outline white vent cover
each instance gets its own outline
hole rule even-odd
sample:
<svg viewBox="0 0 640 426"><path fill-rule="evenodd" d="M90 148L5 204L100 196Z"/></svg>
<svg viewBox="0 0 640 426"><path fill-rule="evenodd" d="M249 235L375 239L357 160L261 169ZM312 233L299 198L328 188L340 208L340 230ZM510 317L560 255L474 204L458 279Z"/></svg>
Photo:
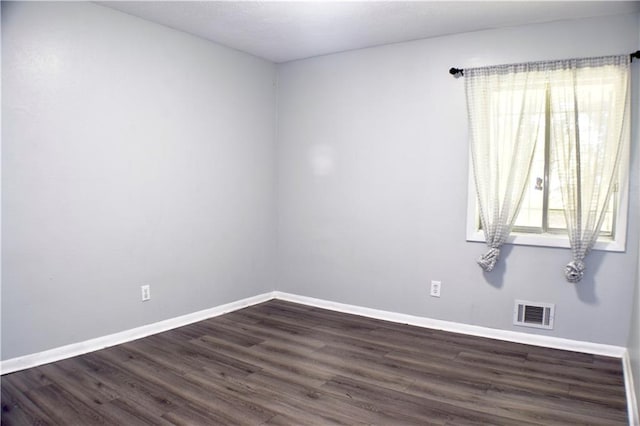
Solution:
<svg viewBox="0 0 640 426"><path fill-rule="evenodd" d="M555 312L555 304L532 302L520 300L515 300L513 325L547 329L553 329L554 316Z"/></svg>

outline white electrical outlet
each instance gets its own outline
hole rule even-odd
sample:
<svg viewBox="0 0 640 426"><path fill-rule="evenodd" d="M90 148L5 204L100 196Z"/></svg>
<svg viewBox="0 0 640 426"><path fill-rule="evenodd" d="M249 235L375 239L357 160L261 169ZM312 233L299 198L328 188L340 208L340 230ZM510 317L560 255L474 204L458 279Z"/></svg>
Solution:
<svg viewBox="0 0 640 426"><path fill-rule="evenodd" d="M441 282L439 281L433 281L432 279L431 284L430 295L433 297L440 297L441 287Z"/></svg>
<svg viewBox="0 0 640 426"><path fill-rule="evenodd" d="M150 291L150 285L144 285L142 286L141 287L141 293L142 301L146 301L150 300L151 296Z"/></svg>

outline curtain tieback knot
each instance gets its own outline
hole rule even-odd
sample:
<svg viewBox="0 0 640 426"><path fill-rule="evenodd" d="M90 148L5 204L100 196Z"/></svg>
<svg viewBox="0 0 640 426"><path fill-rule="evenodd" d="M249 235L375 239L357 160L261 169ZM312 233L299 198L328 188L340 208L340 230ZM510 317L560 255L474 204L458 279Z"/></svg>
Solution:
<svg viewBox="0 0 640 426"><path fill-rule="evenodd" d="M478 258L477 262L482 269L486 272L491 272L493 269L499 257L500 253L500 249L496 247L491 247L487 252Z"/></svg>
<svg viewBox="0 0 640 426"><path fill-rule="evenodd" d="M565 276L568 282L575 283L579 282L582 278L584 274L585 266L584 262L580 260L575 260L568 263L565 268Z"/></svg>

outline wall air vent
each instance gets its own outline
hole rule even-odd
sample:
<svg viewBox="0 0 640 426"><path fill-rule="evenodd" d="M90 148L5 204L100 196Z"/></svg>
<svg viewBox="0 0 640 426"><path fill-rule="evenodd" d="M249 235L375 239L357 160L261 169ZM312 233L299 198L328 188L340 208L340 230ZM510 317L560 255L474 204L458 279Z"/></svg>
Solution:
<svg viewBox="0 0 640 426"><path fill-rule="evenodd" d="M547 329L553 329L555 310L555 304L531 302L520 300L515 300L513 325Z"/></svg>

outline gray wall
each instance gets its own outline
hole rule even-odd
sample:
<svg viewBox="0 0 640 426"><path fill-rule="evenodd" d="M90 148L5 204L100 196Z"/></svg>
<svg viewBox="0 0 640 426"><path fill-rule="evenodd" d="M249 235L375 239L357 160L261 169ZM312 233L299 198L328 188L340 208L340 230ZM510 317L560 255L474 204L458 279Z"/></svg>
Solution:
<svg viewBox="0 0 640 426"><path fill-rule="evenodd" d="M269 62L90 3L2 3L2 181L3 250L2 291L2 360L129 329L274 290L275 198L274 192L276 67ZM151 284L152 300L140 302L140 285Z"/></svg>
<svg viewBox="0 0 640 426"><path fill-rule="evenodd" d="M519 331L620 346L627 346L638 255L638 190L633 191L630 202L627 253L595 252L589 256L586 277L578 286L565 282L562 268L570 258L569 249L507 246L497 270L485 276L474 261L485 249L484 244L465 242L468 170L467 122L463 81L447 74L451 66L467 67L538 60L604 55L631 52L638 48L638 17L628 16L560 22L462 34L342 53L288 63L279 68L278 205L278 290L361 306L493 328ZM552 332L512 326L512 311L515 298L556 304L556 327ZM637 120L634 124L633 183L638 181ZM428 288L431 279L442 281L442 297L430 298Z"/></svg>
<svg viewBox="0 0 640 426"><path fill-rule="evenodd" d="M632 372L637 402L637 406L640 407L640 262L636 276L636 290L633 299L633 306L630 335L629 334L628 349L631 362Z"/></svg>
<svg viewBox="0 0 640 426"><path fill-rule="evenodd" d="M638 263L638 267L636 273L636 285L635 294L633 298L633 307L628 346L629 353L631 360L632 370L638 407L640 407L640 257ZM636 90L635 89L636 96L640 91L640 67L635 66L634 82ZM636 123L640 123L640 110L637 106L640 102L639 97L637 97L633 105L636 105L636 110L634 116ZM640 193L640 180L636 179L635 182L636 186L634 189L636 194ZM638 43L637 45L640 49L640 14L638 17ZM636 125L636 142L640 137L640 126ZM638 149L638 143L635 148Z"/></svg>
<svg viewBox="0 0 640 426"><path fill-rule="evenodd" d="M568 250L518 246L505 248L503 261L493 274L484 276L473 260L485 250L482 244L465 242L468 165L464 81L450 77L447 68L628 52L637 48L638 20L635 16L575 21L464 34L326 56L280 66L90 3L2 3L2 360L33 353L201 310L275 289L347 303L470 324L621 345L627 344L638 257L638 127L634 124L635 141L627 253L592 253L586 279L576 287L565 283L562 273ZM550 332L512 327L511 311L514 298L557 303L556 329ZM443 281L441 299L428 297L430 279ZM152 285L152 301L140 303L141 284ZM631 337L630 345L638 367L638 342ZM276 71L280 82L276 108Z"/></svg>

